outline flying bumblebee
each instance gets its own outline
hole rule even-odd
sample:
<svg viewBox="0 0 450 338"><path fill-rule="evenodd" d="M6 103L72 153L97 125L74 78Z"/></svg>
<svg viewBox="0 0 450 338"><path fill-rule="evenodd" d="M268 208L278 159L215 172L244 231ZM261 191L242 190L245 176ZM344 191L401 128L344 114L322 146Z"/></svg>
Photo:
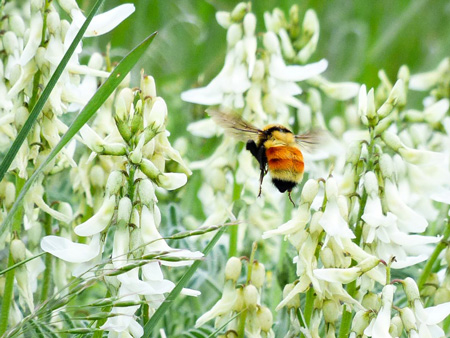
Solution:
<svg viewBox="0 0 450 338"><path fill-rule="evenodd" d="M224 128L227 133L246 143L246 147L256 159L260 166L260 187L258 197L261 195L261 189L264 177L269 171L273 183L278 190L282 193L287 192L291 202L295 206L291 196L292 189L302 180L304 171L304 162L303 155L300 149L300 144L303 146L317 144L319 132L315 131L300 135L296 135L290 130L284 126L279 124L270 124L261 129L257 128L234 113L215 110L208 110L207 112L218 125Z"/></svg>

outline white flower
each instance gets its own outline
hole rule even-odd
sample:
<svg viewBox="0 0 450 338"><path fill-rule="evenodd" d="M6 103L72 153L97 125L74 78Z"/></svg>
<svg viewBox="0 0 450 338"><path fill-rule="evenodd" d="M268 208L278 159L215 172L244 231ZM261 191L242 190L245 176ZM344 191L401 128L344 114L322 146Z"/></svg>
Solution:
<svg viewBox="0 0 450 338"><path fill-rule="evenodd" d="M373 338L391 338L391 335L389 334L389 330L391 318L391 311L395 286L391 285L387 285L383 288L382 295L382 306L378 313L376 318L372 320L368 327L364 330L364 334Z"/></svg>
<svg viewBox="0 0 450 338"><path fill-rule="evenodd" d="M82 263L90 261L97 257L101 253L100 237L98 234L97 236L93 236L89 244L75 243L63 237L55 236L46 236L42 239L41 244L41 249L65 261L73 263Z"/></svg>
<svg viewBox="0 0 450 338"><path fill-rule="evenodd" d="M195 326L199 327L210 320L218 316L222 316L232 311L238 296L237 288L235 288L235 284L232 280L228 280L225 284L221 299L208 311L201 316L201 317L197 319Z"/></svg>
<svg viewBox="0 0 450 338"><path fill-rule="evenodd" d="M326 185L327 203L323 215L319 221L319 223L323 228L327 234L325 241L326 244L331 236L333 237L342 248L341 238L354 238L355 236L350 229L346 220L342 217L340 209L338 205L338 196L337 194L338 190L335 178L331 177L327 179Z"/></svg>
<svg viewBox="0 0 450 338"><path fill-rule="evenodd" d="M90 236L97 234L101 232L109 226L114 212L114 209L116 205L115 196L106 197L103 203L99 210L89 219L83 223L78 225L74 230L77 235L85 237Z"/></svg>

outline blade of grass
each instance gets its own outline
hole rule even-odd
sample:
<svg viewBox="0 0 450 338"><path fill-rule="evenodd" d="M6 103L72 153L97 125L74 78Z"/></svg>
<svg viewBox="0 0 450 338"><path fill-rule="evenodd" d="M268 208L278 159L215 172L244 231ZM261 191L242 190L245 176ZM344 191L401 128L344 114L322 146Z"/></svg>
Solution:
<svg viewBox="0 0 450 338"><path fill-rule="evenodd" d="M157 33L155 32L149 36L129 53L127 56L125 56L103 84L98 90L73 122L67 131L46 159L35 171L25 184L0 228L0 235L4 232L27 192L37 177L45 167L73 137L81 128L95 113L122 81L144 53Z"/></svg>
<svg viewBox="0 0 450 338"><path fill-rule="evenodd" d="M147 323L145 324L143 337L150 337L154 329L158 322L163 316L173 303L175 299L180 293L182 289L192 277L193 275L200 265L202 261L195 261L182 277L167 297L166 299L156 311ZM215 235L208 244L203 251L204 256L207 256L227 228L228 227L222 227Z"/></svg>
<svg viewBox="0 0 450 338"><path fill-rule="evenodd" d="M97 11L104 0L97 0L90 13L63 57L35 105L34 106L27 120L21 129L8 152L7 153L0 166L0 181L2 180L28 134L47 100L70 59L72 55Z"/></svg>

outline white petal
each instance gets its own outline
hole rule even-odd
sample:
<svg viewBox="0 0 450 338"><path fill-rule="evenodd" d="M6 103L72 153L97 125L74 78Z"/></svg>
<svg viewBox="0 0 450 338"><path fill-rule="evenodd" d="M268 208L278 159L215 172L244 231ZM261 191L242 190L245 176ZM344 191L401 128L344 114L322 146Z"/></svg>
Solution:
<svg viewBox="0 0 450 338"><path fill-rule="evenodd" d="M121 5L101 14L96 15L92 20L87 29L85 33L86 37L98 36L107 33L113 29L134 12L135 8L133 4L128 4ZM80 11L73 10L71 13L73 17L73 21L76 22L77 26L81 27L85 20L85 18Z"/></svg>
<svg viewBox="0 0 450 338"><path fill-rule="evenodd" d="M329 236L345 238L355 238L355 236L349 228L347 223L341 215L338 206L337 202L335 200L331 200L327 203L325 211L322 217L319 221L319 223L327 233Z"/></svg>
<svg viewBox="0 0 450 338"><path fill-rule="evenodd" d="M174 190L179 188L185 185L187 181L187 176L183 173L164 173L164 174L158 177L158 180L159 186L168 190Z"/></svg>
<svg viewBox="0 0 450 338"><path fill-rule="evenodd" d="M77 226L74 231L77 235L85 237L94 235L101 232L109 225L112 218L114 212L115 202L115 196L111 196L105 200L100 208L95 215L83 223Z"/></svg>
<svg viewBox="0 0 450 338"><path fill-rule="evenodd" d="M32 16L30 25L29 38L27 44L24 49L20 58L20 64L23 66L34 57L39 46L41 41L42 34L42 30L43 22L42 15L39 11Z"/></svg>
<svg viewBox="0 0 450 338"><path fill-rule="evenodd" d="M428 316L427 321L426 319L426 324L430 325L434 325L439 323L443 321L446 317L450 315L450 302L445 302L447 303L443 303L436 306L425 308L424 310Z"/></svg>
<svg viewBox="0 0 450 338"><path fill-rule="evenodd" d="M181 294L189 296L197 297L202 294L201 293L201 292L197 290L186 288L182 288L181 293Z"/></svg>
<svg viewBox="0 0 450 338"><path fill-rule="evenodd" d="M42 239L41 244L42 250L47 252L65 261L73 263L80 263L89 261L98 256L100 252L100 243L99 245L100 237L96 235L91 241L90 245L78 243L75 243L65 238L56 236L47 236Z"/></svg>
<svg viewBox="0 0 450 338"><path fill-rule="evenodd" d="M338 282L344 284L350 283L357 278L360 274L360 268L356 267L341 269L337 268L315 269L313 272L316 278L330 282Z"/></svg>
<svg viewBox="0 0 450 338"><path fill-rule="evenodd" d="M283 60L280 55L273 55L270 62L269 69L271 75L276 78L281 80L288 81L292 81L296 82L305 80L311 78L320 74L325 71L328 65L327 60L323 59L315 63L308 64L303 66L295 65L290 66L286 66Z"/></svg>
<svg viewBox="0 0 450 338"><path fill-rule="evenodd" d="M214 105L222 103L223 99L223 92L219 89L214 86L209 85L206 87L191 89L186 91L181 94L181 98L183 101L205 105Z"/></svg>

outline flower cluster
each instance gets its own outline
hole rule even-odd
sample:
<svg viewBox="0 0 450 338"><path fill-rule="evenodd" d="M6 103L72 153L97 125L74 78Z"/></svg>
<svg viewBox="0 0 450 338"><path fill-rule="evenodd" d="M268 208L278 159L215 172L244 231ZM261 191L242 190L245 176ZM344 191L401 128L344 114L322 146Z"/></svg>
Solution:
<svg viewBox="0 0 450 338"><path fill-rule="evenodd" d="M272 330L273 320L271 311L265 306L261 304L261 295L265 277L265 268L263 264L255 260L248 263L248 272L246 284L237 286L237 282L241 274L242 266L241 260L235 257L231 257L228 261L225 268L225 282L222 296L213 307L199 318L196 323L196 327L201 326L208 321L215 318L215 327L220 328L226 325L227 329L225 335L218 337L234 337L241 336L245 330L245 337L258 338L266 338L275 337Z"/></svg>

